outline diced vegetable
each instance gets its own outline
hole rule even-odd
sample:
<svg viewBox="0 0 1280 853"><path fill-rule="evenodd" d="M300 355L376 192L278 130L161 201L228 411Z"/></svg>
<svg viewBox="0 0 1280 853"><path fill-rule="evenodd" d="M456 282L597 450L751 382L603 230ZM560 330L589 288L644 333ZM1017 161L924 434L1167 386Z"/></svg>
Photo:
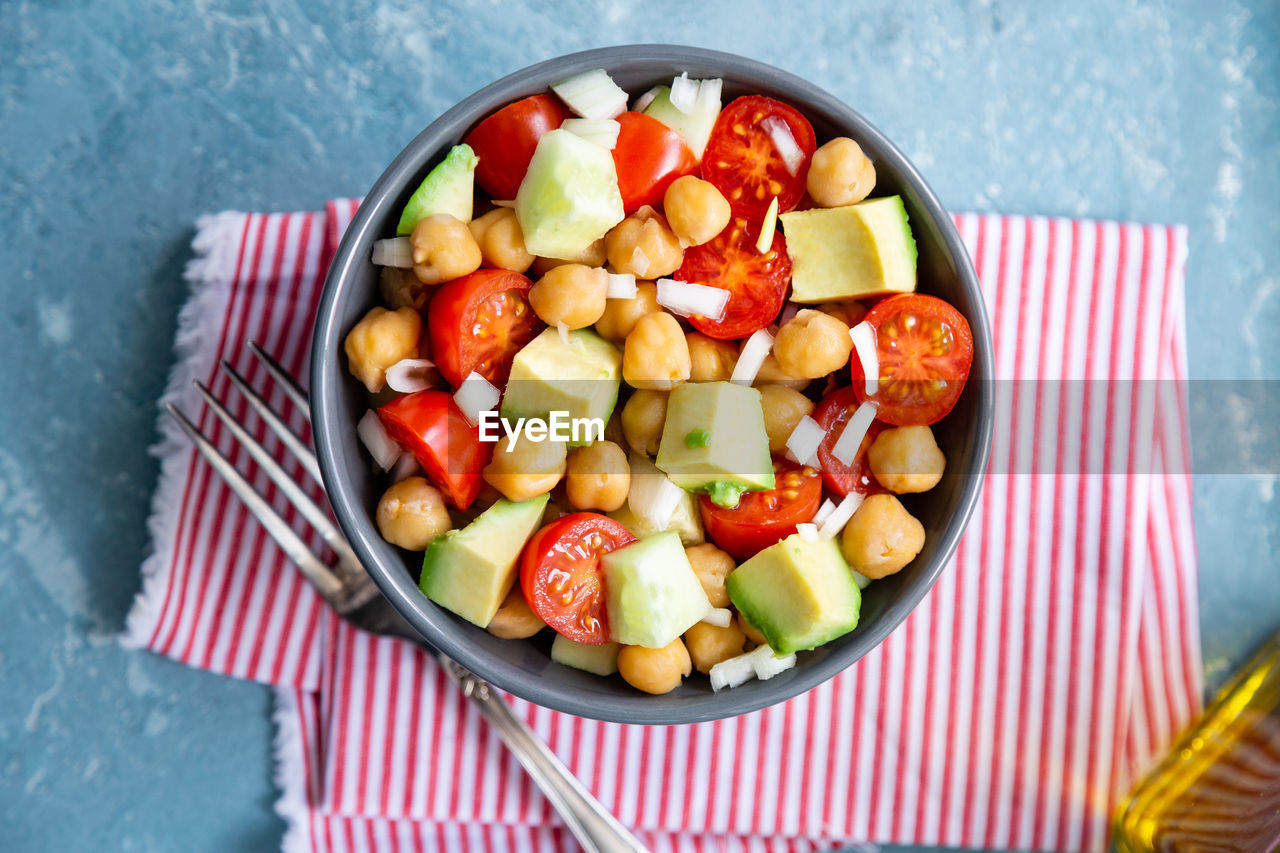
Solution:
<svg viewBox="0 0 1280 853"><path fill-rule="evenodd" d="M686 71L673 79L670 89L670 97L672 105L682 112L687 114L692 113L695 108L699 91L699 81L689 79Z"/></svg>
<svg viewBox="0 0 1280 853"><path fill-rule="evenodd" d="M611 150L616 146L621 126L615 119L599 119L575 118L564 120L561 128L596 144L606 149Z"/></svg>
<svg viewBox="0 0 1280 853"><path fill-rule="evenodd" d="M733 619L733 612L727 608L714 608L701 620L708 624L723 628L728 628Z"/></svg>
<svg viewBox="0 0 1280 853"><path fill-rule="evenodd" d="M385 375L387 386L393 391L400 393L411 393L435 387L439 384L439 373L432 361L425 359L403 359L387 369Z"/></svg>
<svg viewBox="0 0 1280 853"><path fill-rule="evenodd" d="M413 267L412 250L409 238L405 236L378 240L374 243L371 260L375 265L401 268L405 269Z"/></svg>
<svg viewBox="0 0 1280 853"><path fill-rule="evenodd" d="M664 278L656 282L656 297L658 304L681 316L697 315L714 320L722 319L730 295L727 290L710 286Z"/></svg>
<svg viewBox="0 0 1280 853"><path fill-rule="evenodd" d="M749 386L753 384L758 373L770 352L774 342L773 336L767 330L761 329L755 332L749 337L741 350L730 379L731 383Z"/></svg>
<svg viewBox="0 0 1280 853"><path fill-rule="evenodd" d="M754 677L763 680L768 680L779 673L795 666L796 658L794 653L779 657L768 645L762 645L750 652L726 660L713 666L709 674L713 690L717 692L723 689L739 686Z"/></svg>
<svg viewBox="0 0 1280 853"><path fill-rule="evenodd" d="M637 98L631 109L636 112L643 112L654 100L657 95L664 87L656 86L648 90Z"/></svg>
<svg viewBox="0 0 1280 853"><path fill-rule="evenodd" d="M863 501L864 496L857 492L850 492L835 508L831 513L818 527L818 534L820 540L832 539L841 532Z"/></svg>
<svg viewBox="0 0 1280 853"><path fill-rule="evenodd" d="M635 275L629 274L609 273L609 281L606 296L610 299L634 299L638 292Z"/></svg>
<svg viewBox="0 0 1280 853"><path fill-rule="evenodd" d="M357 424L357 434L379 468L384 471L390 470L397 462L401 453L400 447L390 438L377 414L369 409Z"/></svg>
<svg viewBox="0 0 1280 853"><path fill-rule="evenodd" d="M559 83L554 84L550 87L576 115L589 119L612 119L626 110L628 94L617 85L604 69L595 69L577 75Z"/></svg>
<svg viewBox="0 0 1280 853"><path fill-rule="evenodd" d="M851 466L865 436L876 415L877 408L875 402L867 401L859 405L850 418L840 436L832 447L831 452L834 458L847 466Z"/></svg>
<svg viewBox="0 0 1280 853"><path fill-rule="evenodd" d="M817 451L825 435L824 429L808 415L804 415L800 419L787 440L788 457L802 465L817 467Z"/></svg>
<svg viewBox="0 0 1280 853"><path fill-rule="evenodd" d="M814 523L801 523L796 526L796 531L799 536L806 541L812 542L819 541L818 528Z"/></svg>
<svg viewBox="0 0 1280 853"><path fill-rule="evenodd" d="M774 196L765 214L759 235L756 242L756 250L763 255L771 247L776 228L778 213L778 199Z"/></svg>
<svg viewBox="0 0 1280 853"><path fill-rule="evenodd" d="M864 321L855 325L850 331L850 336L865 377L865 393L869 396L875 394L878 389L879 377L879 363L877 349L876 333L874 327Z"/></svg>
<svg viewBox="0 0 1280 853"><path fill-rule="evenodd" d="M791 129L784 120L775 116L765 116L760 125L765 129L783 161L786 168L792 176L796 176L804 160L804 153L797 143Z"/></svg>
<svg viewBox="0 0 1280 853"><path fill-rule="evenodd" d="M478 373L473 372L464 379L454 396L455 403L467 419L473 426L478 425L483 413L495 409L498 405L501 395L498 389Z"/></svg>

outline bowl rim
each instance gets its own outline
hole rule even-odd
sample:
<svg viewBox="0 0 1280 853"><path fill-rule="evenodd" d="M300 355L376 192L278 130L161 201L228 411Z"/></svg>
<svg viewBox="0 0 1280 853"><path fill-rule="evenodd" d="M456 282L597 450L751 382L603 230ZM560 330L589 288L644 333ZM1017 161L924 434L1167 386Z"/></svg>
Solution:
<svg viewBox="0 0 1280 853"><path fill-rule="evenodd" d="M368 191L337 246L323 286L311 342L310 403L315 448L326 493L341 528L383 595L429 644L499 689L553 710L605 721L637 724L680 724L715 720L748 713L794 698L850 667L884 640L924 598L950 560L980 496L989 456L994 410L989 394L992 366L990 325L972 262L952 218L922 176L897 147L857 111L813 83L771 65L731 53L690 46L666 44L634 44L590 49L556 57L517 70L472 93L431 122L400 152ZM714 694L673 707L655 703L650 712L642 702L617 703L600 694L572 696L530 672L462 641L448 623L451 617L424 609L422 595L410 576L384 568L373 550L378 534L365 506L341 480L334 438L338 430L352 429L338 409L339 384L343 379L334 359L321 356L340 351L345 332L336 322L343 282L351 278L356 268L368 263L368 253L355 251L383 235L370 232L447 140L440 129L470 117L469 125L488 112L530 92L530 81L546 78L548 83L591 68L628 64L714 63L727 75L760 81L787 92L802 109L816 108L839 117L859 140L872 140L904 185L910 186L954 265L962 289L970 294L974 309L967 316L974 338L974 368L968 381L977 388L976 427L968 439L972 458L957 509L945 526L933 564L881 612L873 628L857 636L847 649L796 668L771 691Z"/></svg>

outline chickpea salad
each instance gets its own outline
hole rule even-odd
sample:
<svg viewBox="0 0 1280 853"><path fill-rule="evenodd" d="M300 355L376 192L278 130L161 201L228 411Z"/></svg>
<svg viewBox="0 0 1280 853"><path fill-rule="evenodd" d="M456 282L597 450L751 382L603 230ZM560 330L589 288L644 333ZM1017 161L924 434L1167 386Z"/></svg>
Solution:
<svg viewBox="0 0 1280 853"><path fill-rule="evenodd" d="M374 244L382 300L349 331L344 345L350 372L370 393L370 408L356 430L388 481L374 517L386 541L422 555L421 590L431 601L499 637L520 640L552 630L551 658L653 694L668 693L698 670L717 691L794 667L797 653L828 643L857 627L863 587L907 567L925 546L925 528L900 497L928 491L941 481L947 463L930 427L952 411L965 385L974 352L969 325L954 306L917 290L916 246L902 199L876 195L876 166L852 138L819 139L801 111L775 99L749 94L722 104L721 80L680 77L633 98L597 69L505 106L482 120L432 169L408 200L395 233Z"/></svg>

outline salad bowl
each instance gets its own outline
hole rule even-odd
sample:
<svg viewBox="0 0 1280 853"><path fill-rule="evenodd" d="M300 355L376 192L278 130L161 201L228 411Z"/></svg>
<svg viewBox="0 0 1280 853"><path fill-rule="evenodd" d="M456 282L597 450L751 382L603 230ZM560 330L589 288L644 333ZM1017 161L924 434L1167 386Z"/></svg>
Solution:
<svg viewBox="0 0 1280 853"><path fill-rule="evenodd" d="M384 596L425 641L497 688L555 710L608 721L648 724L692 723L747 713L796 696L841 672L878 645L915 608L947 565L979 495L988 456L992 421L991 344L979 285L952 218L899 149L847 104L800 78L752 59L698 48L667 45L631 45L576 53L529 66L476 92L427 125L374 183L340 242L327 277L315 324L310 378L314 440L328 498L347 539ZM820 140L844 135L856 140L876 165L876 195L896 194L902 197L917 245L920 288L949 302L966 317L973 334L973 360L968 382L954 410L933 429L947 461L945 477L931 492L914 496L912 506L927 532L924 549L908 567L864 590L859 625L851 633L800 656L796 666L770 679L715 692L705 678L690 679L670 693L654 697L638 692L616 678L602 678L552 662L549 636L521 642L499 639L436 606L418 588L416 559L383 540L373 518L382 486L354 429L369 404L363 388L346 370L342 344L347 331L378 299L378 268L370 261L374 242L393 232L403 207L428 171L484 117L519 98L548 91L549 85L597 67L605 69L620 86L635 95L685 72L692 78L722 78L725 103L742 94L763 94L795 106L810 120Z"/></svg>

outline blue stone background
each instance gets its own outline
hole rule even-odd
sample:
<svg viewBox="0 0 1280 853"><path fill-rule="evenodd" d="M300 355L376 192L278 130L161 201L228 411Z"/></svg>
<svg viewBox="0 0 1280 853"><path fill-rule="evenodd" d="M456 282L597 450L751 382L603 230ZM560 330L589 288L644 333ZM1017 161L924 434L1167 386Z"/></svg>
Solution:
<svg viewBox="0 0 1280 853"><path fill-rule="evenodd" d="M329 197L362 193L412 135L453 102L501 75L556 54L615 43L671 41L744 53L807 77L852 104L902 145L951 208L1185 222L1192 228L1188 300L1191 375L1198 378L1280 379L1280 214L1280 6L1274 2L1083 0L1067 4L996 2L689 3L664 0L469 2L154 2L0 2L0 439L0 846L5 850L271 850L279 845L283 825L273 812L267 689L194 671L116 645L147 539L144 521L158 466L148 455L183 287L180 276L195 218L206 211L316 209ZM1280 623L1279 530L1274 467L1266 475L1198 476L1195 494L1206 671L1211 686ZM1276 435L1276 420L1208 411L1194 425L1201 446Z"/></svg>

